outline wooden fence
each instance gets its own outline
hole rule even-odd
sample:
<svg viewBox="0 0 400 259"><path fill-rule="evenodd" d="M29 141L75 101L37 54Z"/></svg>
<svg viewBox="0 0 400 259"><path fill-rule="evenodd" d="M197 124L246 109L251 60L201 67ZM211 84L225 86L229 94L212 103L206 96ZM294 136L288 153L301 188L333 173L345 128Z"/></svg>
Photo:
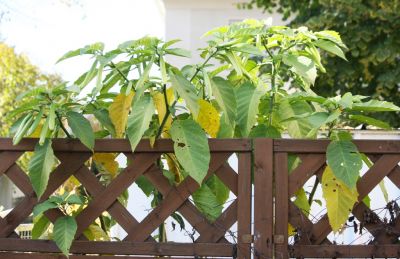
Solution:
<svg viewBox="0 0 400 259"><path fill-rule="evenodd" d="M0 220L0 258L52 258L63 258L53 241L21 239L15 229L31 215L35 205L51 196L71 175L75 176L91 196L89 205L77 215L78 231L71 249L71 258L82 259L100 255L102 259L115 258L175 257L184 258L212 257L217 258L227 257L231 258L346 257L400 257L400 217L384 222L373 216L374 212L361 202L357 203L352 213L375 238L369 245L339 245L329 241L328 235L331 231L326 214L316 223L304 216L291 201L293 194L315 175L320 178L325 164L325 151L329 142L324 140L283 140L261 139L210 140L211 160L207 178L215 174L230 190L235 199L225 207L222 214L217 220L210 222L193 204L190 197L199 187L195 181L189 177L177 186L172 186L162 173L156 162L162 154L174 152L171 140L159 140L152 149L148 141L143 140L132 154L128 140L96 140L95 153L123 153L129 162L127 167L107 186L103 185L87 167L86 162L93 154L76 140L58 139L53 141L53 148L60 163L51 175L48 187L40 202L36 198L26 173L18 166L17 161L22 154L33 150L37 139L24 139L18 146L13 146L10 139L0 139L0 176L5 175L26 195L13 210ZM355 141L360 151L368 155L374 164L360 180L357 186L361 201L384 177L388 177L400 189L400 141ZM117 198L142 175L147 178L163 196L163 200L140 223ZM157 242L151 234L175 212L179 212L198 234L191 243ZM127 234L123 241L88 241L82 233L91 224L106 210ZM302 161L292 173L288 173L288 155L296 154ZM54 208L45 214L53 223L63 213ZM228 160L235 153L239 164L236 171ZM289 223L296 229L295 242L288 234Z"/></svg>

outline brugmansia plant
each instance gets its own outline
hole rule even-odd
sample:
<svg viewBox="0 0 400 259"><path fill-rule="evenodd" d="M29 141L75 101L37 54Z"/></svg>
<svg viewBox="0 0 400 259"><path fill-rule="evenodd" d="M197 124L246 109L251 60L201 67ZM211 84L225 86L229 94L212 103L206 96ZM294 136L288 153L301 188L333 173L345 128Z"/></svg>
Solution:
<svg viewBox="0 0 400 259"><path fill-rule="evenodd" d="M386 123L366 116L363 112L380 111L400 111L399 107L387 102L372 100L365 96L346 94L329 98L318 96L312 90L317 74L326 72L320 59L325 55L334 55L346 60L343 50L347 48L342 42L338 33L331 31L313 32L304 27L294 29L282 26L271 26L263 21L247 20L211 30L203 36L209 38L207 47L201 50L202 63L178 68L167 62L168 56L190 57L190 52L173 46L178 40L166 42L156 38L148 37L123 43L113 50L106 52L102 43L97 43L66 53L59 61L83 55L90 57L93 63L89 70L71 84L63 84L53 88L35 88L21 97L25 102L10 115L19 117L14 126L14 144L37 131L39 139L29 166L29 175L38 198L42 196L46 188L50 173L56 162L52 147L52 138L60 137L77 138L90 150L94 149L95 138L128 138L134 151L141 138L149 138L152 145L160 138L171 138L174 143L175 154L165 154L159 162L160 166L166 165L163 177L167 177L171 184L177 184L189 175L202 186L192 197L196 206L212 221L219 216L229 195L229 189L215 176L204 182L210 160L210 153L207 138L255 138L259 137L280 138L284 131L294 138L317 138L318 134L323 134L332 140L327 151L327 166L322 179L323 194L326 199L329 219L333 230L337 231L342 227L358 197L356 187L363 161L370 162L357 149L351 141L351 135L339 129L352 121L386 129L391 127ZM87 203L85 192L75 185L72 177L59 193L36 207L35 237L41 236L49 226L49 222L42 214L49 208L59 208L66 215L55 223L52 236L63 253L67 254L77 227L74 217ZM94 173L104 181L108 181L117 175L119 170L115 154L95 154L90 163ZM107 239L112 220L109 216L105 215L85 232L86 237ZM296 203L307 215L314 197L303 189L297 193ZM146 195L153 197L153 204L157 204L162 197L144 177L136 181ZM174 214L173 218L182 225L183 221L179 214ZM159 241L165 240L165 233L160 229ZM293 166L298 158L289 159ZM333 191L333 184L338 187Z"/></svg>

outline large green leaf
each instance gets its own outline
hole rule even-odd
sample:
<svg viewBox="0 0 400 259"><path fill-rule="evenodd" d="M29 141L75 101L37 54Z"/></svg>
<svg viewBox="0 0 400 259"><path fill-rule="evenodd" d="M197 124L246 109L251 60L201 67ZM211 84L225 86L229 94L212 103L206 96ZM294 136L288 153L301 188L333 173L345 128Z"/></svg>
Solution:
<svg viewBox="0 0 400 259"><path fill-rule="evenodd" d="M222 213L223 205L218 201L217 197L213 191L212 191L208 185L202 185L199 189L195 191L192 195L193 200L196 206L211 222L216 220L221 214Z"/></svg>
<svg viewBox="0 0 400 259"><path fill-rule="evenodd" d="M382 111L400 111L400 107L397 106L392 103L384 101L374 100L370 100L370 101L362 103L354 103L352 109L352 110L365 111L375 112Z"/></svg>
<svg viewBox="0 0 400 259"><path fill-rule="evenodd" d="M348 117L352 120L362 123L366 123L369 125L375 126L383 129L387 129L390 130L391 128L389 124L385 122L368 116L360 115L351 115Z"/></svg>
<svg viewBox="0 0 400 259"><path fill-rule="evenodd" d="M44 234L48 227L49 227L50 223L49 219L44 215L42 215L37 218L34 219L34 224L32 230L32 239L38 239Z"/></svg>
<svg viewBox="0 0 400 259"><path fill-rule="evenodd" d="M281 134L279 131L279 130L272 126L268 126L264 124L259 124L250 131L249 137L252 138L273 138L277 139L281 138Z"/></svg>
<svg viewBox="0 0 400 259"><path fill-rule="evenodd" d="M47 200L41 203L36 205L33 210L33 215L36 216L37 216L47 211L48 210L55 208L58 208L59 205L53 201Z"/></svg>
<svg viewBox="0 0 400 259"><path fill-rule="evenodd" d="M214 194L219 204L223 205L228 200L230 192L230 190L220 179L220 178L215 175L213 175L207 180L206 184Z"/></svg>
<svg viewBox="0 0 400 259"><path fill-rule="evenodd" d="M109 131L112 136L114 136L116 135L115 128L110 118L109 112L107 109L103 108L99 109L95 109L93 113L97 120L101 123L103 127Z"/></svg>
<svg viewBox="0 0 400 259"><path fill-rule="evenodd" d="M254 85L249 82L247 82L242 85L236 90L237 114L237 123L241 131L243 137L247 137L249 134L251 129L256 122L256 118L258 111L258 106L260 102L260 99L264 92L258 89Z"/></svg>
<svg viewBox="0 0 400 259"><path fill-rule="evenodd" d="M46 139L42 145L36 144L33 156L29 164L29 176L34 190L39 198L41 197L45 190L47 186L50 174L55 164L55 159L54 153L52 147L52 142L50 139Z"/></svg>
<svg viewBox="0 0 400 259"><path fill-rule="evenodd" d="M282 100L279 106L279 116L281 120L283 125L287 127L288 132L290 136L294 138L299 138L310 137L312 136L308 136L309 132L314 128L310 121L307 117L288 120L293 117L306 114L310 114L313 112L310 106L307 102L303 101L293 101L291 102L287 100Z"/></svg>
<svg viewBox="0 0 400 259"><path fill-rule="evenodd" d="M207 137L205 133L197 123L191 119L184 120L176 120L172 125L170 132L172 138L174 142L174 149L178 160L186 172L201 185L202 182L207 173L210 160L210 152Z"/></svg>
<svg viewBox="0 0 400 259"><path fill-rule="evenodd" d="M236 115L237 109L237 105L235 96L234 87L229 81L224 79L220 77L213 77L211 83L212 91L215 98L218 104L226 116L225 117L225 122L229 124L233 127L235 124Z"/></svg>
<svg viewBox="0 0 400 259"><path fill-rule="evenodd" d="M62 61L63 60L77 56L87 54L94 54L99 51L102 51L104 48L104 44L100 42L96 42L98 43L91 44L86 46L85 47L70 51L63 55L57 62L57 63Z"/></svg>
<svg viewBox="0 0 400 259"><path fill-rule="evenodd" d="M81 114L73 111L69 111L67 114L67 118L68 124L72 131L75 136L87 147L91 150L93 150L95 141L95 137L91 126L89 121Z"/></svg>
<svg viewBox="0 0 400 259"><path fill-rule="evenodd" d="M57 219L54 225L54 234L53 238L56 244L63 254L67 256L68 258L70 248L74 239L77 229L77 225L76 221L74 217L66 216Z"/></svg>
<svg viewBox="0 0 400 259"><path fill-rule="evenodd" d="M170 77L172 84L172 86L185 101L188 107L194 115L196 117L198 116L199 110L199 105L198 103L199 97L196 92L196 90L194 86L191 82L181 75L172 73L170 73Z"/></svg>
<svg viewBox="0 0 400 259"><path fill-rule="evenodd" d="M148 128L152 117L155 112L154 102L149 94L145 94L132 104L132 111L128 118L127 136L128 137L133 151L141 139L143 135Z"/></svg>
<svg viewBox="0 0 400 259"><path fill-rule="evenodd" d="M327 162L336 177L342 181L351 188L355 186L358 179L360 171L362 167L362 157L358 152L357 148L351 141L347 140L336 140L331 142L328 146L326 154L327 156Z"/></svg>
<svg viewBox="0 0 400 259"><path fill-rule="evenodd" d="M287 65L291 67L295 73L301 76L306 82L313 85L317 76L317 71L316 67L314 63L310 58L303 56L298 56L291 54L286 54L285 56L284 54L282 61Z"/></svg>
<svg viewBox="0 0 400 259"><path fill-rule="evenodd" d="M329 52L345 60L347 60L341 48L331 41L327 40L318 40L313 43L320 48Z"/></svg>

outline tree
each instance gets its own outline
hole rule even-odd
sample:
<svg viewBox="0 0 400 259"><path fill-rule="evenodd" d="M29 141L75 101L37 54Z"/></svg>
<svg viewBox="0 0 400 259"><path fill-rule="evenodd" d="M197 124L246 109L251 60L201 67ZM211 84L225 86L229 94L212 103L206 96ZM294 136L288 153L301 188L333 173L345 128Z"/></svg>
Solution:
<svg viewBox="0 0 400 259"><path fill-rule="evenodd" d="M324 65L329 73L322 74L317 80L314 91L324 96L329 96L349 91L355 94L370 96L374 98L393 102L398 105L400 104L400 33L400 1L396 0L387 1L377 0L317 0L307 1L285 0L252 0L248 3L241 4L240 7L245 8L257 7L269 12L276 11L283 14L285 20L290 20L291 26L306 26L313 31L326 30L333 30L339 32L344 42L348 47L346 55L347 61L335 58L323 59ZM400 127L399 113L381 113L373 116L390 122L396 128Z"/></svg>
<svg viewBox="0 0 400 259"><path fill-rule="evenodd" d="M0 43L0 119L0 136L6 136L8 135L11 124L7 118L8 113L16 108L15 103L18 95L36 86L42 86L49 87L58 83L61 81L58 75L47 75L41 72L37 67L30 63L28 59L23 55L16 54L14 48L11 47L4 43Z"/></svg>

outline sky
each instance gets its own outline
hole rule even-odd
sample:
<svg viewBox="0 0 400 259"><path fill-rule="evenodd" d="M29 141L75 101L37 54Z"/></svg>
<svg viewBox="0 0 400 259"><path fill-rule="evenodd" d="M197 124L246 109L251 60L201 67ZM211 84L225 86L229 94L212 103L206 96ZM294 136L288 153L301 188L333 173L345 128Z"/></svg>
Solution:
<svg viewBox="0 0 400 259"><path fill-rule="evenodd" d="M7 11L0 24L0 38L10 45L15 47L17 52L26 54L32 62L46 72L57 73L61 75L64 80L70 81L74 80L81 74L89 69L90 64L88 58L78 58L55 64L59 57L70 50L76 49L95 42L104 42L107 49L112 49L122 42L148 35L164 37L164 8L161 0L39 0L0 0L0 10Z"/></svg>

